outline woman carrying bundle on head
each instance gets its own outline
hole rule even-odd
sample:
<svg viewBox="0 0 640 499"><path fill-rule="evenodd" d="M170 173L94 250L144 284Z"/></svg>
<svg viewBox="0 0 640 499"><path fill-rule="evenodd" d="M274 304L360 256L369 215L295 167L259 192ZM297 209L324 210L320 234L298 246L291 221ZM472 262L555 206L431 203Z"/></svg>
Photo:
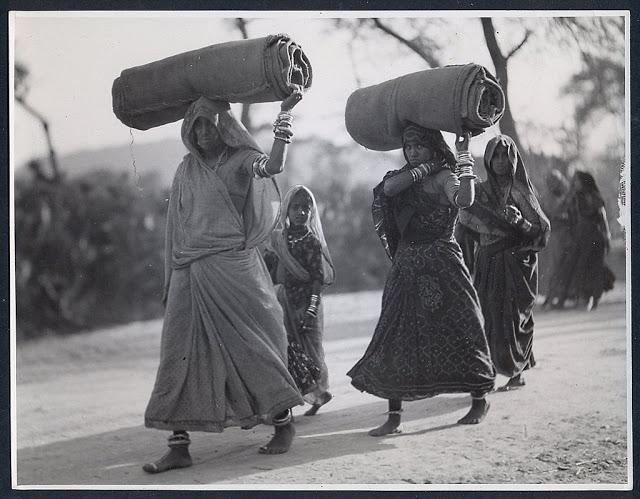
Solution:
<svg viewBox="0 0 640 499"><path fill-rule="evenodd" d="M287 340L281 310L258 246L269 237L276 223L280 196L273 176L283 170L287 148L292 135L292 109L303 95L297 91L284 100L274 127L275 136L270 155L264 154L248 132L230 112L228 103L201 97L189 107L182 124L182 139L189 152L176 171L169 200L165 253L165 315L162 334L160 363L153 391L145 413L146 427L173 431L169 441L170 451L157 461L144 465L145 472L156 473L191 465L188 431L222 432L227 425L249 428L261 423L275 425L275 437L259 451L268 454L287 453L295 433L291 420L291 407L302 404L302 398L287 368Z"/></svg>
<svg viewBox="0 0 640 499"><path fill-rule="evenodd" d="M474 204L474 186L473 161L467 150L469 135L457 141L458 159L450 150L439 131L409 124L403 129L402 142L406 165L399 170L389 172L374 190L373 215L376 230L392 262L383 293L381 314L372 339L364 355L348 373L355 388L388 400L388 420L368 433L374 437L399 432L401 402L432 397L439 394L466 392L472 395L471 410L457 423L473 425L482 421L490 407L484 396L493 388L495 375L484 334L480 305L468 271L463 262L461 249L452 235L459 209Z"/></svg>
<svg viewBox="0 0 640 499"><path fill-rule="evenodd" d="M509 390L524 386L523 371L535 364L532 348L534 323L532 314L537 294L537 252L544 248L549 237L550 223L541 208L519 152L513 140L505 135L498 135L487 144L484 156L484 164L489 178L477 186L475 205L460 211L460 226L459 237L467 243L462 245L469 250L465 255L468 266L474 275L474 283L479 295L485 322L485 330L493 362L498 373L510 377L509 382L499 390Z"/></svg>
<svg viewBox="0 0 640 499"><path fill-rule="evenodd" d="M328 372L324 357L323 342L323 320L322 291L324 286L332 284L335 276L334 266L324 236L316 202L313 194L306 186L296 185L287 192L281 209L279 223L273 235L272 245L277 257L275 280L278 285L278 297L283 309L288 338L290 342L289 357L290 370L306 402L312 406L304 415L311 416L316 414L319 408L331 400L332 396L328 389ZM302 354L295 350L302 349Z"/></svg>

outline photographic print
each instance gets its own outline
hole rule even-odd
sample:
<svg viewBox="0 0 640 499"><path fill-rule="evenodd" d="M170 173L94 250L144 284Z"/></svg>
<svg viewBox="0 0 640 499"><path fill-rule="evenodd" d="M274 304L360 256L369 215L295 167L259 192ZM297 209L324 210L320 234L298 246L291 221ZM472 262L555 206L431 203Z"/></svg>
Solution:
<svg viewBox="0 0 640 499"><path fill-rule="evenodd" d="M629 12L625 11L14 11L9 13L12 444L13 488L427 490L630 489L631 434Z"/></svg>

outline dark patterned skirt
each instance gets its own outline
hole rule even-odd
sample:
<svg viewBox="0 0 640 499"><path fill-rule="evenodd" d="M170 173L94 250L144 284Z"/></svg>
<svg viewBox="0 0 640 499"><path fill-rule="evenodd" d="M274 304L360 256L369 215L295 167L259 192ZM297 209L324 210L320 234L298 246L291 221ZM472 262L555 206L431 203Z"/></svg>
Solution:
<svg viewBox="0 0 640 499"><path fill-rule="evenodd" d="M385 399L416 400L444 393L475 392L489 392L494 386L495 375L484 332L481 308L468 271L463 262L461 250L456 241L438 241L431 243L400 243L383 292L381 315L372 339L364 355L348 373L354 387Z"/></svg>

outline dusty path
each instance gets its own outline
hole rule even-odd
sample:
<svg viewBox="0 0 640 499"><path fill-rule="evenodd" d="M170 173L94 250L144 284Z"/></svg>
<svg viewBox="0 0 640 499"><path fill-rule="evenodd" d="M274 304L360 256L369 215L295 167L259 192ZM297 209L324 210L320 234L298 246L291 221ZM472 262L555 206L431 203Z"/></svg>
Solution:
<svg viewBox="0 0 640 499"><path fill-rule="evenodd" d="M270 438L270 427L257 427L248 431L231 429L222 434L193 433L194 467L150 477L139 468L142 462L164 452L166 433L142 428L142 415L154 380L159 344L159 321L140 323L61 340L45 340L19 349L17 357L17 449L18 484L169 485L233 484L484 483L606 484L627 482L626 435L627 409L625 307L622 294L613 295L593 313L571 311L538 313L535 350L539 365L528 376L526 390L490 395L491 411L484 424L468 427L453 424L465 413L470 400L464 395L447 396L406 404L402 434L380 439L368 437L365 431L384 419L385 402L352 389L345 374L363 352L375 324L380 293L364 293L327 299L327 354L334 400L314 418L296 417L298 436L290 453L279 456L257 455L257 447Z"/></svg>

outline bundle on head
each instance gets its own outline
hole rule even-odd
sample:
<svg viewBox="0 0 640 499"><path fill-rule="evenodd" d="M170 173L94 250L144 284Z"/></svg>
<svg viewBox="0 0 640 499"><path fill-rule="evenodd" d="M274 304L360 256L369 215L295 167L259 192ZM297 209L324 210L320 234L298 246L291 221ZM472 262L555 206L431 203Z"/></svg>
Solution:
<svg viewBox="0 0 640 499"><path fill-rule="evenodd" d="M182 119L189 105L202 96L215 100L246 103L270 102L283 100L297 89L308 89L312 82L312 71L310 63L302 48L286 35L280 34L260 38L222 43L183 53L144 65L126 69L115 80L112 88L113 110L117 118L126 125L137 129L144 130Z"/></svg>
<svg viewBox="0 0 640 499"><path fill-rule="evenodd" d="M354 91L348 99L345 112L345 123L348 131L355 141L367 148L382 151L402 148L402 131L409 122L431 129L446 131L462 135L465 131L476 135L498 122L504 113L505 103L504 93L494 76L484 67L476 64L448 66L416 72L375 85Z"/></svg>

